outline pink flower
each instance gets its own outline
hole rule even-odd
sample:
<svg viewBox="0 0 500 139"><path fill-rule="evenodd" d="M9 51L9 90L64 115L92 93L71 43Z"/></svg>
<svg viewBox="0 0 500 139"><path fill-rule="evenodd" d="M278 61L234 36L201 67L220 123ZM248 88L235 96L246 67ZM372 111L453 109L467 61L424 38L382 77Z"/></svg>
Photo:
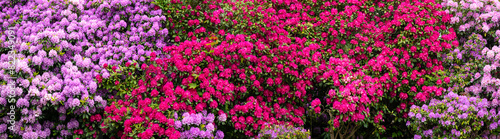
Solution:
<svg viewBox="0 0 500 139"><path fill-rule="evenodd" d="M159 94L159 92L155 89L153 89L152 93L151 91L151 96L154 97L158 96Z"/></svg>
<svg viewBox="0 0 500 139"><path fill-rule="evenodd" d="M317 98L315 99L311 102L311 106L314 107L315 107L321 104L321 101Z"/></svg>
<svg viewBox="0 0 500 139"><path fill-rule="evenodd" d="M270 86L274 85L273 84L273 79L272 78L268 78L267 80L267 84Z"/></svg>
<svg viewBox="0 0 500 139"><path fill-rule="evenodd" d="M256 82L255 80L253 84L255 87L259 87L260 86L260 82L256 80Z"/></svg>
<svg viewBox="0 0 500 139"><path fill-rule="evenodd" d="M180 37L178 36L176 36L174 40L176 41L174 42L180 42Z"/></svg>
<svg viewBox="0 0 500 139"><path fill-rule="evenodd" d="M253 117L249 116L246 118L246 123L251 124L253 123Z"/></svg>
<svg viewBox="0 0 500 139"><path fill-rule="evenodd" d="M445 83L449 83L450 82L450 78L449 77L445 77L444 80Z"/></svg>
<svg viewBox="0 0 500 139"><path fill-rule="evenodd" d="M317 107L313 110L317 113L320 113L321 112L321 108L319 107Z"/></svg>
<svg viewBox="0 0 500 139"><path fill-rule="evenodd" d="M399 97L404 100L408 98L408 95L405 93L401 93L400 92Z"/></svg>
<svg viewBox="0 0 500 139"><path fill-rule="evenodd" d="M210 107L213 108L217 108L218 104L217 101L213 100L210 104Z"/></svg>

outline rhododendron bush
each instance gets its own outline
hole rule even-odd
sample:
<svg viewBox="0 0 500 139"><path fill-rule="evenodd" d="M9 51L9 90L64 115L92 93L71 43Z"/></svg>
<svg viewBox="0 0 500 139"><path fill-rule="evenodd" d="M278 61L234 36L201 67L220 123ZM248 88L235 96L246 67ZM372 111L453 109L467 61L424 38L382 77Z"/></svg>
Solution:
<svg viewBox="0 0 500 139"><path fill-rule="evenodd" d="M450 92L444 96L443 100L432 99L429 104L425 104L420 107L415 105L411 106L411 111L409 115L413 122L408 121L407 125L413 128L416 132L415 138L422 138L420 137L431 138L487 138L489 134L492 130L498 130L498 124L497 111L492 108L489 112L490 105L488 100L475 97L460 96L456 93Z"/></svg>
<svg viewBox="0 0 500 139"><path fill-rule="evenodd" d="M410 105L427 101L432 97L442 95L444 78L436 76L443 69L441 56L439 53L458 45L453 28L446 27L445 23L450 21L451 15L440 9L442 7L433 1L389 1L271 1L255 0L251 1L209 0L193 4L187 1L173 0L156 0L167 16L169 30L175 30L176 46L167 46L165 50L173 56L168 61L170 70L174 72L179 81L175 86L190 88L201 94L208 93L215 97L222 107L229 105L229 116L237 130L252 136L252 129L259 128L259 123L246 122L249 115L254 122L260 120L260 113L264 114L263 123L286 117L285 121L298 125L304 125L304 108L309 108L306 103L318 97L323 104L323 108L315 106L316 111L332 110L331 125L333 131L343 123L359 126L370 127L379 131L387 130L382 125L391 126L390 133L406 129L405 125L408 111ZM266 119L268 112L271 118ZM273 107L273 111L265 110ZM368 134L372 131L362 131Z"/></svg>
<svg viewBox="0 0 500 139"><path fill-rule="evenodd" d="M481 0L475 1L459 1L445 0L441 4L447 12L454 15L451 19L452 26L458 30L457 34L460 38L460 46L447 54L446 58L446 62L444 66L450 75L450 83L447 90L448 95L442 100L437 100L433 101L429 104L421 106L412 106L412 120L408 124L416 133L415 138L426 137L454 137L461 138L484 137L493 137L498 134L498 90L499 82L497 69L499 62L498 55L499 49L498 44L500 32L498 29L498 6L500 2L496 1ZM446 110L448 114L436 114L436 110ZM436 107L432 110L429 106L439 106L446 105L446 107L455 106L450 108ZM428 113L428 120L421 120L427 118Z"/></svg>
<svg viewBox="0 0 500 139"><path fill-rule="evenodd" d="M69 0L38 0L34 1L28 0L1 0L0 5L0 40L1 44L0 77L1 88L0 97L0 138L89 138L98 136L100 118L99 114L107 104L107 98L112 94L99 91L97 81L93 80L97 74L102 74L104 79L110 76L108 70L101 67L105 64L114 65L121 64L131 60L144 61L143 55L166 45L165 41L168 31L162 27L165 20L161 10L155 8L151 1L125 0ZM13 60L17 63L14 76L10 74L8 68L11 55L6 53L11 50L17 59ZM15 92L12 98L7 97L10 90L6 83L15 84ZM16 115L6 115L12 109ZM13 49L7 48L10 44L14 45ZM14 37L8 37L10 31ZM14 81L8 77L17 77ZM14 128L6 130L6 126Z"/></svg>
<svg viewBox="0 0 500 139"><path fill-rule="evenodd" d="M119 70L112 70L110 78L104 79L99 75L95 77L101 85L109 91L117 92L116 98L112 98L113 102L105 108L104 120L100 126L107 136L111 137L128 138L149 138L153 137L170 138L223 138L224 134L217 126L226 122L228 116L223 112L207 112L203 106L191 104L201 101L201 97L196 94L190 94L195 92L186 90L182 91L180 87L173 90L173 84L169 80L169 72L166 72L165 59L157 58L153 51L150 58L140 65L136 63L131 63L127 62L124 67L119 66ZM115 66L110 69L117 69Z"/></svg>

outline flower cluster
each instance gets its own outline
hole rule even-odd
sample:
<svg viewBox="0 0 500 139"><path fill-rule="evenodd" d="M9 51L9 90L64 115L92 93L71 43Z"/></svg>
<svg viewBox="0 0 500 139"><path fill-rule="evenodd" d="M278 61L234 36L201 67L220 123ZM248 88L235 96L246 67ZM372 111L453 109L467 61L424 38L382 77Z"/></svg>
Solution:
<svg viewBox="0 0 500 139"><path fill-rule="evenodd" d="M270 126L269 124L265 124L266 127L262 129L261 130L257 136L256 138L263 139L299 139L297 138L304 139L310 139L311 137L309 131L304 129L301 127L297 127L282 125L283 126L277 125Z"/></svg>
<svg viewBox="0 0 500 139"><path fill-rule="evenodd" d="M0 38L2 53L0 59L0 77L2 81L0 103L1 120L0 125L6 123L9 118L6 114L9 109L9 105L16 105L15 129L0 133L2 136L7 134L17 137L35 135L40 138L59 137L95 137L97 125L89 123L90 117L101 111L107 104L107 94L98 90L98 82L92 79L97 75L103 72L103 78L109 78L109 69L101 68L103 64L115 65L124 63L131 60L145 60L142 55L150 53L167 44L165 40L168 30L163 28L162 22L165 18L159 9L154 10L155 5L151 4L151 0L62 0L51 0L31 1L27 0L13 1L8 0L0 2L1 11L0 16ZM9 41L15 41L14 48L17 66L15 75L9 75L6 71L10 59L7 54L3 52ZM15 104L3 103L7 96L8 91L6 83L13 82L19 84L15 89ZM10 27L13 31L16 40L8 40L7 31ZM8 78L12 76L18 77L14 80ZM82 128L85 132L81 132Z"/></svg>
<svg viewBox="0 0 500 139"><path fill-rule="evenodd" d="M484 39L482 35L478 34L471 34L468 38L468 40L458 48L455 49L449 53L444 57L446 62L445 63L446 70L450 73L450 78L448 80L444 80L445 83L450 84L448 90L455 92L471 92L476 95L483 91L481 90L478 85L465 86L472 83L477 80L480 80L483 74L483 69L487 63L491 63L491 60L487 60L486 55L487 54L483 54L483 49L487 53L488 48L484 48L487 43L486 39ZM490 74L491 67L489 72Z"/></svg>
<svg viewBox="0 0 500 139"><path fill-rule="evenodd" d="M499 40L498 36L500 36L499 20L500 14L498 5L500 5L500 1L486 0L463 1L447 0L443 0L441 4L446 11L454 16L449 20L458 30L457 35L462 39L464 39L473 33L479 33L484 34L490 37L496 41Z"/></svg>
<svg viewBox="0 0 500 139"><path fill-rule="evenodd" d="M181 138L207 138L222 139L224 138L224 134L221 130L217 130L216 131L217 127L214 122L216 119L215 115L211 113L207 113L207 111L203 111L200 113L195 113L191 114L186 112L182 114L182 117L179 117L178 121L175 121L175 128L179 130L181 132L180 135ZM220 116L225 117L222 115L218 116L218 117L221 122L225 122L225 119Z"/></svg>
<svg viewBox="0 0 500 139"><path fill-rule="evenodd" d="M477 1L461 1L445 0L441 4L447 12L455 16L450 19L453 27L458 30L457 35L460 39L460 43L459 47L451 51L444 57L445 61L444 66L450 77L443 80L447 85L449 94L442 100L433 100L428 104L421 106L411 106L416 110L411 114L412 120L408 125L418 133L414 138L427 137L455 137L466 138L488 136L492 133L498 132L497 126L499 117L497 114L498 106L498 89L500 79L498 75L497 68L499 65L499 57L497 56L499 51L498 42L500 33L498 23L498 1L479 0ZM431 105L436 110L449 111L444 114L439 114L435 111L431 113ZM452 92L458 92L459 96Z"/></svg>
<svg viewBox="0 0 500 139"><path fill-rule="evenodd" d="M440 137L453 138L473 138L480 137L485 138L491 131L498 131L497 127L499 119L498 116L500 113L495 109L488 109L491 107L491 103L487 99L476 97L469 97L450 92L444 96L443 100L432 99L429 104L425 104L421 106L412 105L409 116L412 120L407 122L407 125L416 132L415 138L419 138L423 137L430 138Z"/></svg>

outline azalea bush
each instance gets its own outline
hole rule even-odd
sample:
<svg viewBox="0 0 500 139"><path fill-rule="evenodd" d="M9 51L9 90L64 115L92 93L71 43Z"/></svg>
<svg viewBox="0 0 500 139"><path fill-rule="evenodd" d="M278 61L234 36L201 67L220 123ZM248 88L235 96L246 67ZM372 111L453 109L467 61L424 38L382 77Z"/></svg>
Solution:
<svg viewBox="0 0 500 139"><path fill-rule="evenodd" d="M81 138L96 137L98 134L100 115L112 94L98 90L98 82L92 79L97 75L101 73L103 78L109 78L109 69L102 68L103 64L116 65L133 60L146 60L143 56L166 45L168 30L164 28L162 22L166 20L161 11L148 1L124 0L120 1L108 0L71 0L31 1L21 0L13 1L8 0L0 2L1 12L0 16L1 68L0 72L1 78L0 111L2 119L0 123L0 136L12 138L66 138L70 137ZM15 74L8 74L8 53L10 44L14 45L13 49L15 53L17 66L14 70ZM8 113L11 106L15 106L15 125L13 130L2 130L6 125L10 126ZM9 88L6 83L15 83L14 102L7 101ZM10 31L16 40L7 37ZM14 81L7 77L17 77Z"/></svg>

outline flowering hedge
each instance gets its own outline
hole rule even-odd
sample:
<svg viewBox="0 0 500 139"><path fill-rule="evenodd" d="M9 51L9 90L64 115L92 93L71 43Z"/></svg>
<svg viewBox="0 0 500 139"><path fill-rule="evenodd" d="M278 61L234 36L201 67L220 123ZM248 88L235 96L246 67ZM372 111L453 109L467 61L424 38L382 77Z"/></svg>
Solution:
<svg viewBox="0 0 500 139"><path fill-rule="evenodd" d="M165 18L161 10L155 9L151 1L123 0L119 1L111 0L72 0L68 1L58 0L45 1L7 0L0 2L1 11L0 20L2 24L0 28L1 56L1 67L0 75L1 79L0 111L2 120L0 122L0 137L8 137L6 136L29 138L70 137L83 138L96 137L98 126L95 122L101 119L98 115L107 104L108 93L98 91L98 86L93 77L101 72L106 79L110 76L108 70L101 68L103 64L115 65L124 63L130 60L145 60L142 55L166 45L166 36L169 30L162 28ZM17 66L14 75L10 75L8 70L8 53L10 44L14 45ZM10 101L8 94L10 87L5 83L13 83L20 84L15 87L14 101ZM8 114L11 106L15 106L15 115L11 120ZM5 126L11 127L11 122L15 122L13 130L4 130ZM8 38L10 27L16 40ZM8 79L8 77L17 77L17 79Z"/></svg>
<svg viewBox="0 0 500 139"><path fill-rule="evenodd" d="M440 86L442 79L433 77L435 72L443 69L438 53L458 45L452 28L447 28L444 23L449 22L451 16L440 9L441 6L432 1L415 2L411 1L311 1L267 1L259 0L250 2L238 1L215 1L207 0L200 3L172 0L174 1L156 1L166 13L170 13L168 17L170 30L175 30L175 40L178 46L167 49L173 53L173 62L177 69L171 69L186 78L184 86L191 84L200 87L197 92L209 91L214 76L232 81L221 86L229 86L237 95L233 98L244 100L248 97L261 93L266 97L276 99L282 106L294 100L293 96L279 96L280 92L284 89L299 99L310 101L317 96L332 108L338 116L342 115L344 107L358 103L357 107L346 109L354 114L347 113L342 120L357 122L366 127L373 124L383 131L384 127L378 125L380 121L387 121L381 124L388 125L394 121L401 123L399 127L391 126L398 130L406 127L404 117L407 117L408 105L428 101L430 97L441 95L443 90ZM351 90L359 95L346 93L341 96L344 87L350 88L356 85L340 80L352 76L348 74L358 75L368 79L366 89ZM349 65L353 67L342 73L335 69L339 65ZM207 41L211 47L193 41L198 40L203 41L208 38L216 40ZM391 117L389 113L397 113L401 120ZM352 102L347 102L344 98L357 98ZM368 99L358 102L365 94ZM240 130L244 127L239 124L235 128ZM214 88L215 93L218 89L225 92L224 88ZM383 102L379 102L380 96L385 98ZM223 102L234 99L223 98ZM298 124L302 122L288 118ZM329 102L323 96L330 96ZM263 103L257 98L256 104ZM257 78L246 79L251 75ZM317 95L313 90L322 92ZM189 40L182 44L182 40ZM243 85L245 91L240 90ZM238 118L234 120L242 123ZM383 120L385 116L390 119ZM371 106L371 102L377 102ZM207 65L208 71L204 70ZM369 106L371 111L367 112Z"/></svg>
<svg viewBox="0 0 500 139"><path fill-rule="evenodd" d="M432 0L412 1L377 0L345 1L256 0L252 1L238 0L155 0L154 5L149 1L130 0L78 1L32 1L0 1L0 7L5 7L0 14L0 21L4 21L1 30L4 34L8 26L17 28L15 34L22 41L14 47L20 57L16 82L22 85L16 89L16 106L23 108L16 116L19 129L13 134L27 138L62 137L88 138L97 134L95 128L101 128L108 136L126 138L146 138L155 137L188 138L192 135L203 138L217 137L236 138L242 135L254 137L268 124L301 126L312 125L315 116L328 113L330 123L317 126L329 126L329 137L350 137L356 135L379 136L410 137L406 124L410 105L421 105L435 97L439 98L446 88L455 84L476 95L484 88L492 94L480 95L497 104L496 79L492 79L497 65L495 54L500 52L498 47L489 47L480 51L489 61L470 69L480 70L481 83L471 86L466 84L475 83L447 77L446 69L468 62L463 60L443 66L444 54L459 44L455 30L468 31L471 26L488 33L484 37L488 43L499 39L494 37L499 32L492 32L496 26L495 6L499 2L479 1L474 3L462 2L465 8L470 8L471 14L463 17L457 13L454 18L449 12L462 12L454 1L446 1L440 4ZM3 83L8 83L6 71L8 56L1 54ZM8 107L7 91L1 91L0 104ZM467 20L465 25L455 24L451 29L448 23L463 23L456 18ZM459 69L457 74L473 78L463 69ZM6 127L9 117L4 116L0 127ZM166 43L168 29L174 45ZM212 121L212 115L226 117L219 121ZM4 137L13 131L0 131L0 137ZM462 52L455 51L452 55L458 58ZM1 41L8 45L6 36L2 36ZM6 107L0 109L3 114L8 112ZM461 32L458 37L470 36ZM8 90L7 85L2 85L2 90ZM467 21L471 17L479 22ZM484 40L478 36L475 42ZM46 115L60 115L53 118ZM475 50L466 53L479 53Z"/></svg>

